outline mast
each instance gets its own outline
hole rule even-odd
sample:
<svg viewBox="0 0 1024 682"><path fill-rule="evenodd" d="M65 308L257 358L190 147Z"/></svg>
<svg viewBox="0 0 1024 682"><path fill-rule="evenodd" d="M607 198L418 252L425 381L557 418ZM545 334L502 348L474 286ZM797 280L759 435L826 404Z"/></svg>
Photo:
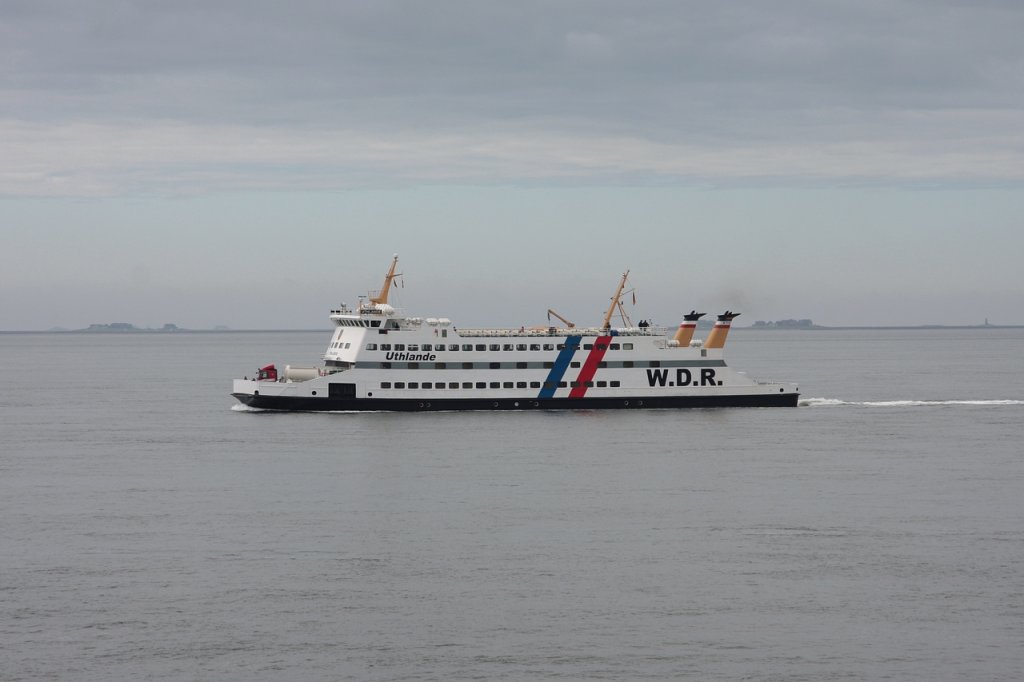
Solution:
<svg viewBox="0 0 1024 682"><path fill-rule="evenodd" d="M610 329L610 319L617 308L623 319L624 324L629 324L628 319L622 306L621 297L628 278L629 269L623 274L617 289L611 300L612 302L607 311L602 323L601 329L605 330Z"/></svg>
<svg viewBox="0 0 1024 682"><path fill-rule="evenodd" d="M376 296L370 296L369 299L372 304L387 304L390 291L395 278L401 276L402 273L395 273L398 260L398 254L394 254L393 259L388 272L385 277L384 283L381 289Z"/></svg>

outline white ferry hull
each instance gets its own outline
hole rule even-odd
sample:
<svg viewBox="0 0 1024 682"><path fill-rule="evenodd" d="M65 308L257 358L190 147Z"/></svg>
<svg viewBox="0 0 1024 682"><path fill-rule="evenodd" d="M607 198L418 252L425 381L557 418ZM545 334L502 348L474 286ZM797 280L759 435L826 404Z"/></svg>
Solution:
<svg viewBox="0 0 1024 682"><path fill-rule="evenodd" d="M341 399L264 395L248 393L232 393L234 397L247 406L264 410L283 411L335 411L340 412L373 411L401 411L406 412L457 411L558 410L705 408L742 407L796 407L799 397L798 393L792 391L775 393L660 396L641 398L586 397L577 399L497 398L436 398L414 399L392 398L368 399Z"/></svg>

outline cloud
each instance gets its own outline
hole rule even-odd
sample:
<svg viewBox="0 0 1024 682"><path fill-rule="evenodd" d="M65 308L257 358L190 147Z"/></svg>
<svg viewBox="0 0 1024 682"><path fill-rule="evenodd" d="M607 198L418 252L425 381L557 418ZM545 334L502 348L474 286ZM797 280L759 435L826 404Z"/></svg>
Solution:
<svg viewBox="0 0 1024 682"><path fill-rule="evenodd" d="M282 3L267 1L146 3L37 1L5 4L0 32L1 192L6 195L84 195L284 186L300 183L329 188L408 182L527 182L546 179L712 182L731 180L1016 183L1021 179L1019 120L1024 106L1024 8L1001 2L695 2L466 2Z"/></svg>

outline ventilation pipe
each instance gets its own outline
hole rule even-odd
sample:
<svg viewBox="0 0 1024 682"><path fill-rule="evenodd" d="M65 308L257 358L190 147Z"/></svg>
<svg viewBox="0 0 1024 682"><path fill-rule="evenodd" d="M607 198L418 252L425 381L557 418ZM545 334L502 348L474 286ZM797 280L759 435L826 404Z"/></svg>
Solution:
<svg viewBox="0 0 1024 682"><path fill-rule="evenodd" d="M723 348L733 319L741 314L728 311L718 316L715 324L712 330L704 344L704 348Z"/></svg>
<svg viewBox="0 0 1024 682"><path fill-rule="evenodd" d="M688 347L694 335L698 319L707 313L698 313L693 309L691 313L684 315L684 320L680 325L673 339L681 347Z"/></svg>

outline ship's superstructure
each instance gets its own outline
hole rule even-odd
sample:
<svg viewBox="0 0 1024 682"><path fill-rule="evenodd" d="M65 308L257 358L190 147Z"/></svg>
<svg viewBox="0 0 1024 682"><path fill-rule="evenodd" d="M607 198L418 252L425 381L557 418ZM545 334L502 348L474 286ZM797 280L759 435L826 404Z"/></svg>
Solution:
<svg viewBox="0 0 1024 682"><path fill-rule="evenodd" d="M691 340L701 313L691 312L671 339L665 328L630 322L622 304L629 271L624 274L601 326L590 328L552 326L512 329L457 329L448 318L406 317L387 302L396 278L397 254L391 264L382 287L353 309L343 304L329 313L335 327L321 367L263 367L253 379L234 379L232 395L250 407L274 410L327 411L397 410L401 411L644 408L746 406L796 406L799 388L792 384L758 382L727 366L722 353L730 325L737 313L722 313L705 342ZM618 310L623 326L612 326L612 317Z"/></svg>

